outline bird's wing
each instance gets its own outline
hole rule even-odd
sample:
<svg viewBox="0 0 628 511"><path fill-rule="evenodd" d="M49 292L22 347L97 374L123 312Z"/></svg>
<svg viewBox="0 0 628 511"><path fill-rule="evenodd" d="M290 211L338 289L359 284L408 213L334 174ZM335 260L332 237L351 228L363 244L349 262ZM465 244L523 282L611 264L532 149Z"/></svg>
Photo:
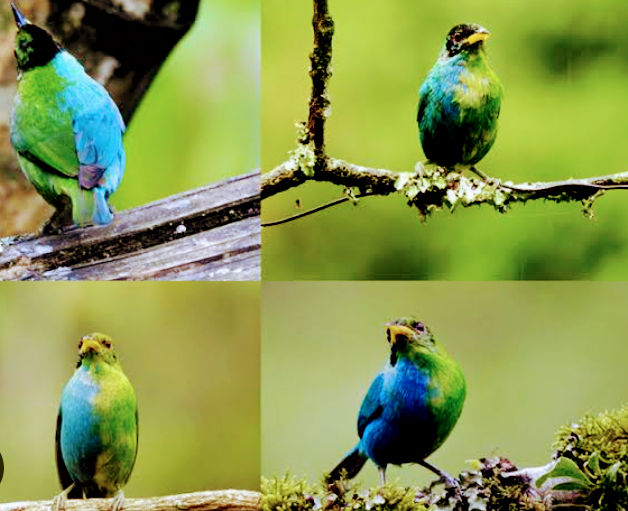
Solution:
<svg viewBox="0 0 628 511"><path fill-rule="evenodd" d="M74 116L72 122L79 165L78 179L82 188L91 189L98 184L105 171L119 156L124 128L124 123L118 109L108 95L104 102L86 112Z"/></svg>
<svg viewBox="0 0 628 511"><path fill-rule="evenodd" d="M37 166L42 171L66 177L77 177L76 158L72 137L68 137L61 130L52 132L44 127L35 126L27 132L11 129L11 141L17 153L24 158Z"/></svg>
<svg viewBox="0 0 628 511"><path fill-rule="evenodd" d="M135 456L132 464L131 465L131 469L129 472L129 477L132 470L133 468L137 458L137 454L139 449L139 420L138 409L136 405L135 415L136 423L136 445Z"/></svg>
<svg viewBox="0 0 628 511"><path fill-rule="evenodd" d="M425 112L426 107L428 102L428 98L431 93L431 87L430 89L427 79L422 85L419 90L419 99L417 115L417 122L420 124Z"/></svg>
<svg viewBox="0 0 628 511"><path fill-rule="evenodd" d="M55 440L56 458L56 462L58 475L61 486L64 490L71 485L73 481L64 463L61 450L61 436L62 416L61 409L60 407L57 420ZM67 497L72 498L81 498L80 488L74 488ZM78 497L76 494L78 489Z"/></svg>
<svg viewBox="0 0 628 511"><path fill-rule="evenodd" d="M361 438L368 424L381 415L383 409L380 398L384 380L384 374L380 372L375 378L370 387L362 403L358 417L358 435Z"/></svg>

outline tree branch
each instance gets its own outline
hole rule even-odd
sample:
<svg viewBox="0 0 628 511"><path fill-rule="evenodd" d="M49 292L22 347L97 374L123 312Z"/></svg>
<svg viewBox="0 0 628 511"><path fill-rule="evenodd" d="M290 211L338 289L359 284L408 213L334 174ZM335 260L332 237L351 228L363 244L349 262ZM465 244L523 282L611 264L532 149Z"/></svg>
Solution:
<svg viewBox="0 0 628 511"><path fill-rule="evenodd" d="M327 83L331 75L332 42L334 30L334 24L328 9L327 0L313 0L314 12L312 23L314 31L314 48L310 58L311 63L310 74L312 81L312 91L309 104L309 115L307 125L308 136L303 141L313 142L315 162L315 168L323 168L325 157L325 142L324 137L325 121L329 113L330 100L327 95Z"/></svg>
<svg viewBox="0 0 628 511"><path fill-rule="evenodd" d="M583 179L572 179L559 181L516 184L489 178L481 180L464 176L461 168L447 169L421 163L411 172L399 172L383 169L370 168L330 157L326 154L324 140L325 120L331 110L327 89L331 71L332 41L334 24L328 9L327 0L314 0L314 16L312 25L314 30L314 47L311 57L310 75L312 82L308 122L298 124L297 146L290 154L289 159L261 177L261 198L265 199L299 186L308 181L329 182L357 192L351 195L387 195L397 192L404 193L410 206L416 207L423 219L432 212L446 207L452 209L458 205L466 206L489 204L500 212L505 212L510 204L532 200L548 199L558 202L579 201L583 203L585 214L592 216L591 208L594 200L601 196L603 190L628 189L628 172ZM293 217L303 216L330 206L326 205ZM285 222L281 220L263 225L274 225ZM479 169L470 169L480 173Z"/></svg>
<svg viewBox="0 0 628 511"><path fill-rule="evenodd" d="M150 498L140 498L124 499L123 511L258 511L260 504L260 496L258 492L243 490L224 490L220 491L209 491ZM111 507L111 499L99 499L93 498L83 500L71 499L67 500L66 510L71 511L109 511ZM49 511L52 507L52 501L26 501L0 504L0 511Z"/></svg>

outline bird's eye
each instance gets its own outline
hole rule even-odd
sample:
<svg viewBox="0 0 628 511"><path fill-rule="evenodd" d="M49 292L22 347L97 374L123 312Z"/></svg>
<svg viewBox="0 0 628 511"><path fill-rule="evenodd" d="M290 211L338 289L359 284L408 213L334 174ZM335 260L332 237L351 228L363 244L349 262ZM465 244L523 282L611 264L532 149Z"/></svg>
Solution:
<svg viewBox="0 0 628 511"><path fill-rule="evenodd" d="M415 330L419 333L424 333L425 331L425 326L421 323L420 322L415 325Z"/></svg>
<svg viewBox="0 0 628 511"><path fill-rule="evenodd" d="M103 340L102 343L103 346L107 348L110 348L111 346L111 342L107 340Z"/></svg>
<svg viewBox="0 0 628 511"><path fill-rule="evenodd" d="M79 350L81 349L83 344L83 340L81 339L78 344L78 348Z"/></svg>

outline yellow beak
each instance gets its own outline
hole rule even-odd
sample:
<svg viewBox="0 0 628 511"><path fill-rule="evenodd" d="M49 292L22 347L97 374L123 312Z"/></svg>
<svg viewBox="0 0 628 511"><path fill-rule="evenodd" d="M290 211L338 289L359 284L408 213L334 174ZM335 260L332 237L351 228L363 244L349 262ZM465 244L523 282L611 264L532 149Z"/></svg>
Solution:
<svg viewBox="0 0 628 511"><path fill-rule="evenodd" d="M469 36L465 41L465 45L470 45L478 42L487 40L490 36L490 32L477 32Z"/></svg>
<svg viewBox="0 0 628 511"><path fill-rule="evenodd" d="M96 341L88 337L84 337L80 352L83 355L90 351L96 353L100 353L100 344Z"/></svg>
<svg viewBox="0 0 628 511"><path fill-rule="evenodd" d="M410 337L416 334L412 329L405 326L399 325L388 325L388 330L390 337L390 343L393 347L396 343L396 339L399 334L405 337Z"/></svg>

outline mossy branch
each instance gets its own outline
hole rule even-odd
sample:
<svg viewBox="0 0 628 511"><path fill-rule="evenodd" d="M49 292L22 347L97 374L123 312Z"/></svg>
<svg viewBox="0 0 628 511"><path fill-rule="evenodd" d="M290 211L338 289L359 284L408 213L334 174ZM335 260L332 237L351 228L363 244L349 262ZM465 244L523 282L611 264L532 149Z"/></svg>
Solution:
<svg viewBox="0 0 628 511"><path fill-rule="evenodd" d="M123 506L124 511L257 511L260 507L260 494L254 491L240 490L223 490L219 491L208 491L149 498L137 498L125 499ZM98 499L94 498L82 500L71 499L67 501L66 511L110 511L112 499ZM52 500L47 501L31 501L0 504L0 511L50 511L52 507Z"/></svg>
<svg viewBox="0 0 628 511"><path fill-rule="evenodd" d="M459 475L460 493L453 488L444 488L436 481L426 488L401 487L390 483L382 487L360 489L353 483L344 481L327 484L323 480L317 485L309 485L306 481L287 475L281 478L262 479L261 511L297 511L314 510L337 511L348 509L355 511L463 511L478 510L556 511L560 510L583 511L614 511L628 508L628 406L623 409L605 412L597 416L587 415L578 423L560 428L556 435L554 459L545 466L518 469L509 459L492 456L472 462L472 469Z"/></svg>
<svg viewBox="0 0 628 511"><path fill-rule="evenodd" d="M297 124L297 146L290 154L289 159L261 177L261 198L265 199L299 186L308 181L327 182L342 186L350 201L357 195L385 195L400 193L406 197L409 206L416 208L423 219L435 211L445 208L452 210L457 206L490 205L500 212L506 212L510 204L548 198L555 202L581 202L586 216L592 216L592 204L605 190L628 189L628 172L583 179L571 179L559 181L515 184L490 178L480 180L462 175L462 168L448 169L419 163L413 171L403 172L365 167L328 156L325 151L325 121L330 112L330 101L327 86L331 75L332 43L334 24L328 9L327 0L313 0L314 12L313 24L314 34L314 47L311 57L310 75L312 82L308 121ZM306 216L308 212L294 217ZM478 169L470 169L481 174Z"/></svg>

